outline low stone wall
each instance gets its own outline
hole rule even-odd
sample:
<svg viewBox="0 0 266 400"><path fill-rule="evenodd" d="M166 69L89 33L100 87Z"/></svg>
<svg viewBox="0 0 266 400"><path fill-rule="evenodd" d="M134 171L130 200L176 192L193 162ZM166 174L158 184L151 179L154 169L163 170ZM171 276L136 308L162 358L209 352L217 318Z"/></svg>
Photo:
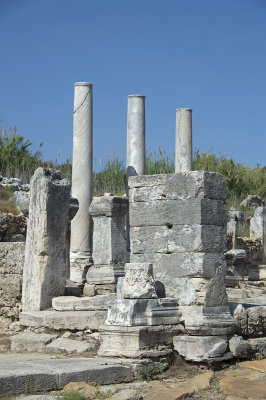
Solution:
<svg viewBox="0 0 266 400"><path fill-rule="evenodd" d="M0 212L0 242L25 242L26 238L27 221L25 216L22 214L16 216L8 213Z"/></svg>
<svg viewBox="0 0 266 400"><path fill-rule="evenodd" d="M0 242L0 318L2 317L9 318L13 320L18 319L19 315L19 308L21 304L22 282L22 275L24 260L25 243L21 242Z"/></svg>

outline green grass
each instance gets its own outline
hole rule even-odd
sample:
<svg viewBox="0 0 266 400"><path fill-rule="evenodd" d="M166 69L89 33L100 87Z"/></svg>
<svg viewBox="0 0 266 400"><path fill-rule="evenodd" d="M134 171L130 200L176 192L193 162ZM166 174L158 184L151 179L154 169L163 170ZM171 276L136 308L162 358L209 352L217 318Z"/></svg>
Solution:
<svg viewBox="0 0 266 400"><path fill-rule="evenodd" d="M12 187L8 187L0 186L0 211L3 212L8 213L12 213L13 215L17 215L19 214L19 210L16 207L15 201L12 199L12 195L14 191L14 188Z"/></svg>

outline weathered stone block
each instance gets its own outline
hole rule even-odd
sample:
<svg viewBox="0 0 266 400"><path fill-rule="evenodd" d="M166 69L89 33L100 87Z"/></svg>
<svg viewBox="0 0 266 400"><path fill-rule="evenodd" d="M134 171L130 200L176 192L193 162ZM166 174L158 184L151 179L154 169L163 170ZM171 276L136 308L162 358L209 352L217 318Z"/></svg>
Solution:
<svg viewBox="0 0 266 400"><path fill-rule="evenodd" d="M221 174L204 171L191 171L189 172L174 174L164 174L156 175L138 176L130 177L128 181L129 189L129 201L144 201L162 199L171 199L204 198L220 200L226 200L226 188L224 179Z"/></svg>
<svg viewBox="0 0 266 400"><path fill-rule="evenodd" d="M38 334L31 332L23 332L11 337L11 350L14 351L18 352L22 351L35 352L41 352L45 350L46 345L50 343L52 340L56 339L57 335L45 334L46 333Z"/></svg>
<svg viewBox="0 0 266 400"><path fill-rule="evenodd" d="M235 319L230 314L228 306L213 307L193 306L179 306L179 310L181 311L182 315L182 320L184 320L186 333L190 335L197 335L218 336L232 334L236 332L237 327L237 323Z"/></svg>
<svg viewBox="0 0 266 400"><path fill-rule="evenodd" d="M119 264L124 265L126 261L126 251L125 228L124 218L118 217L106 218L104 215L103 217L99 216L100 217L93 217L94 226L93 227L93 261L95 265L100 265Z"/></svg>
<svg viewBox="0 0 266 400"><path fill-rule="evenodd" d="M52 305L54 310L63 311L68 311L75 310L79 311L92 310L108 310L108 305L110 301L115 299L115 294L111 294L107 295L88 297L83 297L65 296L53 298Z"/></svg>
<svg viewBox="0 0 266 400"><path fill-rule="evenodd" d="M127 263L125 267L125 276L123 280L123 286L122 290L124 298L135 299L141 298L145 299L154 298L158 298L155 289L155 283L153 277L153 271L152 264L146 263Z"/></svg>
<svg viewBox="0 0 266 400"><path fill-rule="evenodd" d="M133 326L129 327L123 326L106 326L101 329L101 346L97 355L103 356L145 357L154 355L156 356L168 354L171 350L173 336L183 332L182 327L178 325L166 326Z"/></svg>
<svg viewBox="0 0 266 400"><path fill-rule="evenodd" d="M120 299L111 301L108 310L107 319L105 323L107 325L129 326L154 325L170 325L179 323L181 313L177 310L177 304L175 299L164 298L162 299Z"/></svg>
<svg viewBox="0 0 266 400"><path fill-rule="evenodd" d="M25 243L21 242L18 243L14 242L0 242L0 315L7 317L17 318L19 311L19 305L21 300L22 286L22 274L24 259Z"/></svg>
<svg viewBox="0 0 266 400"><path fill-rule="evenodd" d="M64 294L66 278L66 238L68 221L70 194L70 184L66 179L62 179L61 172L53 170L38 168L35 172L31 180L29 220L26 243L24 268L23 273L23 279L22 302L24 311L37 310L41 310L51 307L52 302L52 298Z"/></svg>
<svg viewBox="0 0 266 400"><path fill-rule="evenodd" d="M109 217L118 216L124 216L127 214L128 208L128 200L126 197L110 196L105 196L107 195L100 197L94 197L92 201L89 209L90 213L90 215L94 217L105 216Z"/></svg>
<svg viewBox="0 0 266 400"><path fill-rule="evenodd" d="M199 362L206 361L214 360L218 358L220 361L226 354L226 359L232 358L232 354L230 357L227 352L228 348L228 340L226 336L175 336L173 339L174 349L182 356L187 360Z"/></svg>
<svg viewBox="0 0 266 400"><path fill-rule="evenodd" d="M124 276L124 266L122 265L116 265L110 264L112 265L92 265L88 270L86 277L87 282L91 284L112 284L117 282L118 277Z"/></svg>
<svg viewBox="0 0 266 400"><path fill-rule="evenodd" d="M177 199L175 200L157 200L145 202L134 202L130 204L129 212L130 224L131 227L152 226L158 225L169 226L180 224L185 225L204 224L209 225L217 225L224 226L227 221L227 210L224 201L205 199Z"/></svg>

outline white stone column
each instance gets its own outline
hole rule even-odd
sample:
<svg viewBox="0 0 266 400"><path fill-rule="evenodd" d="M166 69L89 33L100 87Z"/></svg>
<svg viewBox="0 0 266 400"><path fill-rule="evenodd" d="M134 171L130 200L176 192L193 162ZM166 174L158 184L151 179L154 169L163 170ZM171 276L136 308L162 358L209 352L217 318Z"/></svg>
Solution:
<svg viewBox="0 0 266 400"><path fill-rule="evenodd" d="M142 95L129 95L128 98L127 121L127 160L126 164L127 172L127 179L129 176L144 175L145 173L145 99L146 97Z"/></svg>
<svg viewBox="0 0 266 400"><path fill-rule="evenodd" d="M176 109L176 131L175 154L175 173L186 172L192 170L192 109L188 108L182 108L180 109Z"/></svg>
<svg viewBox="0 0 266 400"><path fill-rule="evenodd" d="M85 82L76 82L74 85L74 105L73 128L73 153L72 176L72 197L78 199L79 205L79 209L71 224L70 264L70 279L78 283L85 281L86 274L88 267L91 263L92 243L92 220L89 213L89 207L92 200L93 164L93 107L92 84Z"/></svg>
<svg viewBox="0 0 266 400"><path fill-rule="evenodd" d="M127 149L126 172L126 179L127 183L130 176L145 175L145 105L145 100L146 96L140 95L128 95L127 122ZM127 214L126 221L127 245L127 259L129 262L130 248L130 239L129 235L130 229L129 214ZM128 195L128 185L127 187L127 197Z"/></svg>

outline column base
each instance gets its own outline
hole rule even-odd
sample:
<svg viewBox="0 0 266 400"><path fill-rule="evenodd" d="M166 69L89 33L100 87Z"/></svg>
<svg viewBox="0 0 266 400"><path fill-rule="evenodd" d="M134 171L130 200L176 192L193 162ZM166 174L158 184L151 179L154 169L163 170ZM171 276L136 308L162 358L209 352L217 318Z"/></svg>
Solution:
<svg viewBox="0 0 266 400"><path fill-rule="evenodd" d="M87 282L91 284L112 284L117 283L118 278L124 276L125 272L124 271L124 266L122 265L117 265L113 264L111 265L94 265L89 268L86 277Z"/></svg>
<svg viewBox="0 0 266 400"><path fill-rule="evenodd" d="M82 284L87 281L86 280L86 275L89 268L92 264L92 257L90 252L70 252L70 280L78 284Z"/></svg>

